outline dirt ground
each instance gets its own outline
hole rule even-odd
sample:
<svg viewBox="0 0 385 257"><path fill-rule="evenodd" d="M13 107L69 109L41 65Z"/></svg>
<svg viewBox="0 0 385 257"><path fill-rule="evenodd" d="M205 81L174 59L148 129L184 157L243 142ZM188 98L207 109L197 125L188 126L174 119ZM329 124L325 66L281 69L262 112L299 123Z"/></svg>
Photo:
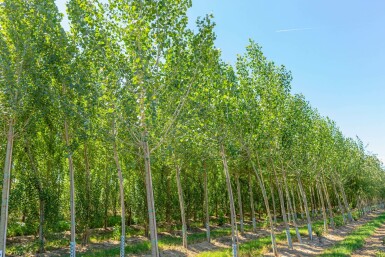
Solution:
<svg viewBox="0 0 385 257"><path fill-rule="evenodd" d="M379 215L382 211L378 211L367 215L359 220L333 230L331 228L328 234L323 236L320 241L315 235L312 242L306 237L301 238L303 243L293 242L293 250L288 249L286 241L278 243L278 250L281 256L290 256L294 257L311 256L317 256L325 250L345 238L353 230ZM209 244L207 241L194 244L190 244L186 250L181 246L170 246L166 249L161 251L161 257L193 257L200 253L225 249L231 247L231 237L227 236L214 239ZM385 246L382 241L385 237L385 225L383 225L368 241L364 248L356 252L354 256L374 256L378 249L385 251ZM241 244L245 242L270 235L269 230L259 229L257 233L247 232L242 236L239 237L239 243ZM118 246L120 242L111 240L102 243L92 244L87 247L78 248L77 252L84 252L92 249L111 248ZM40 255L41 257L68 256L68 249L60 249ZM126 240L130 243L136 243L147 239L143 237L133 237ZM128 255L135 257L151 257L150 253L145 254ZM284 229L281 224L276 228L278 232ZM272 252L271 251L263 256L274 256ZM297 239L293 236L293 240Z"/></svg>
<svg viewBox="0 0 385 257"><path fill-rule="evenodd" d="M231 246L231 238L232 237L228 236L212 239L210 244L207 241L189 245L187 250L180 246L171 246L166 250L161 251L161 257L192 257L203 252L214 251L232 247ZM243 236L239 236L239 243L241 244L248 241L256 239L260 237L264 237L269 235L269 232L264 230L260 230L257 233L245 232ZM135 257L151 257L151 254L143 255L129 255Z"/></svg>
<svg viewBox="0 0 385 257"><path fill-rule="evenodd" d="M330 229L328 234L323 236L320 242L317 236L313 237L313 241L311 241L307 238L302 238L302 244L293 241L294 250L288 250L286 241L278 243L278 250L281 256L295 257L316 256L320 254L326 249L332 246L342 240L356 228L366 223L377 216L382 212L374 212L358 220L334 230ZM214 240L210 243L204 242L190 245L187 250L177 246L168 249L161 252L163 257L192 257L203 252L219 250L231 247L231 237L222 237ZM268 231L260 230L257 234L247 233L238 239L240 243L270 235ZM152 255L133 255L136 257L149 257ZM274 256L271 251L263 256ZM361 255L360 253L355 257L362 256L376 256L374 255ZM382 229L384 234L382 238L385 237L385 224ZM283 227L278 228L278 230L282 231ZM379 235L379 241L381 238ZM373 246L374 249L377 246Z"/></svg>
<svg viewBox="0 0 385 257"><path fill-rule="evenodd" d="M371 237L366 240L364 247L356 251L352 254L352 257L363 257L376 256L376 253L380 252L385 253L385 224L384 224L379 228L378 228L374 234Z"/></svg>
<svg viewBox="0 0 385 257"><path fill-rule="evenodd" d="M293 257L318 256L325 250L338 242L342 240L356 228L366 223L372 219L378 216L382 211L371 213L357 221L355 221L344 226L339 227L336 229L329 229L329 233L321 237L321 241L315 235L312 242L307 237L302 239L302 243L296 242L293 243L293 250L288 249L286 242L282 242L278 244L278 249L280 256ZM263 256L274 256L272 252L266 254ZM376 256L374 255L367 255L370 256ZM359 256L364 256L362 255L356 255Z"/></svg>

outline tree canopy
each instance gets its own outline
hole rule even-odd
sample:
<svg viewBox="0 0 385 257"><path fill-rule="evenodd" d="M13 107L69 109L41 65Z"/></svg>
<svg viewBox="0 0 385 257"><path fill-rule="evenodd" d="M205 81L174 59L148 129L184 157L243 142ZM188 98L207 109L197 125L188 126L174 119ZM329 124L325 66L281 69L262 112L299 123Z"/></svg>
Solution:
<svg viewBox="0 0 385 257"><path fill-rule="evenodd" d="M35 234L39 236L39 252L45 251L46 235L71 229L71 256L75 256L75 242L89 244L90 229L118 226L123 254L127 226L139 225L144 227L144 235L151 237L152 256L159 256L157 229L181 225L187 246L187 231L197 222L209 232L211 219L229 218L233 229L233 254L237 255L238 221L243 232L243 220L252 219L255 227L255 211L267 217L273 237L277 211L286 219L286 214L300 212L306 215L311 235L311 213L322 209L325 226L332 225L333 215L341 213L351 220L351 209L382 202L385 196L385 178L383 165L376 155L368 152L359 138L346 138L335 122L319 113L303 96L291 92L292 72L267 59L258 44L252 40L233 66L221 60L221 51L215 46L214 19L211 14L198 19L194 29L189 29L187 11L192 3L188 0L161 0L157 1L127 0L92 1L72 0L67 2L70 30L65 32L61 24L63 15L59 13L54 0L1 0L0 5L0 118L0 164L4 167L0 231L1 251L5 251L6 236Z"/></svg>

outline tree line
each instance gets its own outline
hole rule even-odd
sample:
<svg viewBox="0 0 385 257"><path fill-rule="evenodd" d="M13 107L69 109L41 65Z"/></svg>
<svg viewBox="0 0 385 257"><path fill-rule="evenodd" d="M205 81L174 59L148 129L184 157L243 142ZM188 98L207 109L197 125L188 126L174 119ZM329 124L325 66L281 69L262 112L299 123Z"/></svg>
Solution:
<svg viewBox="0 0 385 257"><path fill-rule="evenodd" d="M189 28L187 11L192 4L190 0L117 0L101 1L68 0L67 7L70 29L66 32L61 24L63 17L53 0L1 0L0 6L0 125L2 129L0 149L0 164L4 167L0 229L0 251L5 256L7 230L20 222L25 223L30 234L38 234L41 252L45 251L45 233L56 231L64 221L69 221L71 257L76 255L76 240L87 245L91 229L110 226L111 218L121 216L121 256L124 256L126 225L141 224L151 241L152 255L159 256L157 229L175 223L182 229L183 246L187 247L187 232L192 222L200 222L205 228L209 242L211 218L223 217L231 223L233 255L237 257L239 232L243 234L245 222L250 222L256 231L258 216L266 219L271 232L273 251L277 255L274 229L279 217L284 224L289 247L293 247L289 226L295 227L299 242L298 219L306 219L310 238L312 234L312 222L316 213L322 214L325 231L334 225L334 215L342 215L345 222L352 221L352 209L381 203L385 195L383 166L376 155L367 152L361 140L345 137L334 121L322 116L302 95L290 93L292 74L284 67L267 60L258 44L251 40L244 53L238 56L234 66L221 60L221 51L216 48L213 17L209 15L199 18L194 29Z"/></svg>

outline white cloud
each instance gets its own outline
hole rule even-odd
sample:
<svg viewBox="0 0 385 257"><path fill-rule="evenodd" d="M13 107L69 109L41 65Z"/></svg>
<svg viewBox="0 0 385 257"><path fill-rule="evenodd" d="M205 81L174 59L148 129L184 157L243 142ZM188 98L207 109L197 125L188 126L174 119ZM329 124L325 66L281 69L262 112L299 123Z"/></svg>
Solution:
<svg viewBox="0 0 385 257"><path fill-rule="evenodd" d="M307 30L311 30L314 28L292 28L290 29L286 29L278 30L275 32L279 33L284 32L301 31Z"/></svg>

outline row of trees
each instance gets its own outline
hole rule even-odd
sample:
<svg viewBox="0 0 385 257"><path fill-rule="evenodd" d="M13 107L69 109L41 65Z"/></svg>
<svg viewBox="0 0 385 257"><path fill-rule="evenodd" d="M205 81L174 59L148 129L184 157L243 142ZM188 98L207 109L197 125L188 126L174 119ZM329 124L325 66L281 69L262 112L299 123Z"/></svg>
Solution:
<svg viewBox="0 0 385 257"><path fill-rule="evenodd" d="M233 253L237 256L238 238L237 224L243 234L245 219L249 219L256 231L256 212L266 215L271 233L274 251L277 255L274 232L278 216L282 217L287 232L288 246L292 247L289 229L291 224L296 230L299 241L298 214L307 219L310 238L312 234L312 219L316 212L322 213L325 229L334 225L333 216L341 212L345 220L352 220L351 208L380 201L385 197L383 167L375 155L367 153L361 140L344 137L334 122L320 115L302 96L290 94L291 73L267 60L258 45L252 41L233 66L222 62L220 52L215 46L214 24L211 15L198 19L195 31L188 28L187 10L191 5L190 0L109 0L108 4L97 1L69 0L67 6L71 31L65 32L60 23L62 17L53 0L1 0L0 5L0 123L4 133L0 138L0 161L4 168L0 230L0 251L5 254L7 225L22 221L39 235L40 251L44 251L44 231L51 231L63 220L71 220L71 256L75 256L75 230L81 234L81 242L87 245L91 228L107 227L111 216L121 215L121 255L124 256L125 225L142 224L151 240L152 256L158 256L157 223L166 224L177 223L182 225L183 245L187 248L187 232L190 221L202 221L207 231L207 240L210 241L210 217L229 216L232 229Z"/></svg>

